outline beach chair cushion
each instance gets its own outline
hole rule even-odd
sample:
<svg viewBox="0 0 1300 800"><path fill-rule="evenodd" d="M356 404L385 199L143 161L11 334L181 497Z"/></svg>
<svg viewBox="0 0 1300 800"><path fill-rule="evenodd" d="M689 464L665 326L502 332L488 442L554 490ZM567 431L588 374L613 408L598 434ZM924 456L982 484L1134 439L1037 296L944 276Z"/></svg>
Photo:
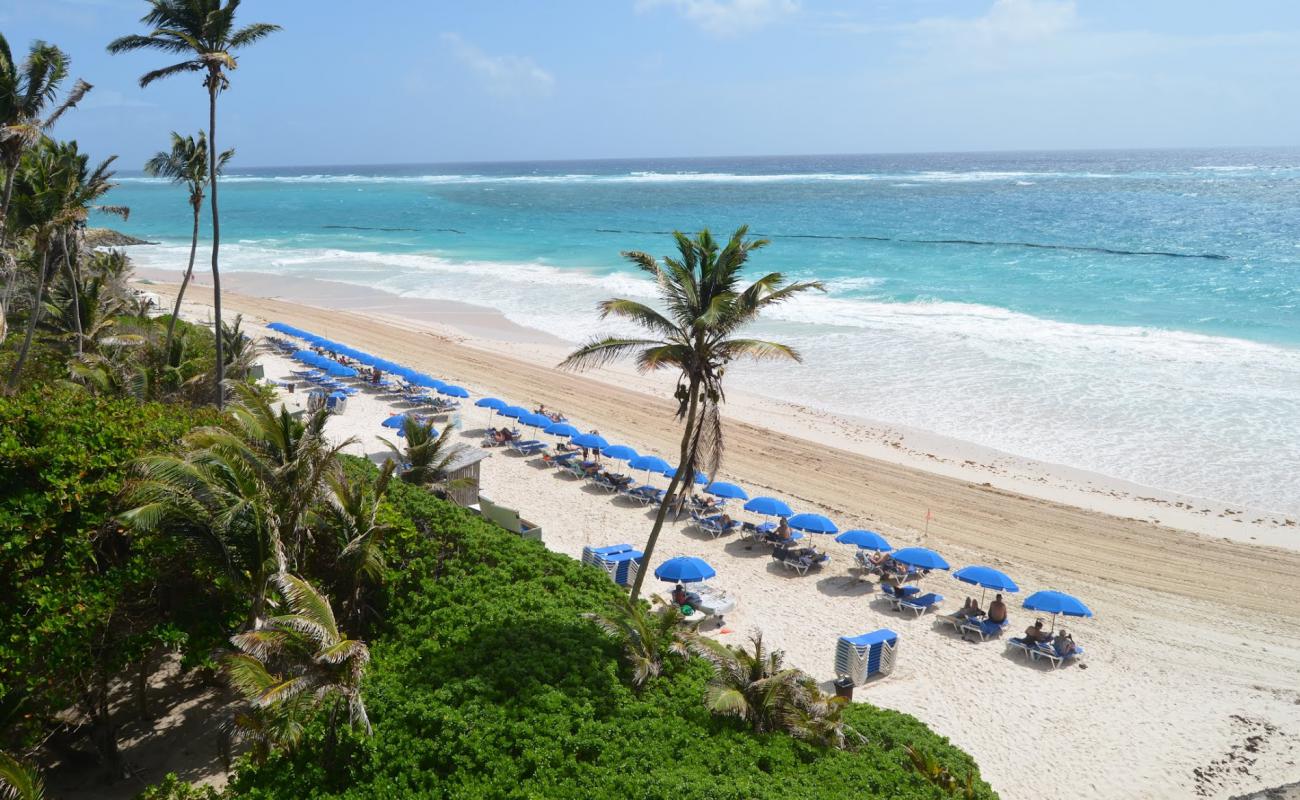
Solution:
<svg viewBox="0 0 1300 800"><path fill-rule="evenodd" d="M932 592L920 596L897 600L897 607L913 611L918 616L925 611L938 605L945 598L941 595Z"/></svg>

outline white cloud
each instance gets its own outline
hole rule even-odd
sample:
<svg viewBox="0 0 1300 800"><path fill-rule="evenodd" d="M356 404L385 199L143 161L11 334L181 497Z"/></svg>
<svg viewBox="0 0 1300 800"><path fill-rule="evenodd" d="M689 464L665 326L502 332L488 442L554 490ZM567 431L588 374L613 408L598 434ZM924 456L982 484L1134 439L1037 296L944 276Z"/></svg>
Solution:
<svg viewBox="0 0 1300 800"><path fill-rule="evenodd" d="M1075 27L1078 21L1077 9L1074 0L996 0L987 13L975 19L961 20L948 18L923 20L919 25L937 31L958 34L976 39L982 43L1042 41Z"/></svg>
<svg viewBox="0 0 1300 800"><path fill-rule="evenodd" d="M157 108L156 104L141 97L138 91L128 95L119 90L108 88L94 88L77 107L83 110L145 108Z"/></svg>
<svg viewBox="0 0 1300 800"><path fill-rule="evenodd" d="M722 36L734 35L759 29L799 10L799 3L795 0L637 0L636 9L642 12L665 6L674 8L683 16L709 33Z"/></svg>
<svg viewBox="0 0 1300 800"><path fill-rule="evenodd" d="M476 74L490 92L503 96L543 96L551 93L556 85L554 76L527 57L511 55L490 55L455 33L443 33L440 38L450 49L454 57Z"/></svg>

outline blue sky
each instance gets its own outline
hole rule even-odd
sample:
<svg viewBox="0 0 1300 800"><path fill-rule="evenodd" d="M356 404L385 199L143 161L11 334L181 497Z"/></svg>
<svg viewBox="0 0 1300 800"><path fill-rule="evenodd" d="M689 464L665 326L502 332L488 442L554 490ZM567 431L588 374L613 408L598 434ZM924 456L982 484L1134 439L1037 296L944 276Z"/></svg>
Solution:
<svg viewBox="0 0 1300 800"><path fill-rule="evenodd" d="M241 21L278 22L285 30L246 51L220 106L219 144L237 146L242 166L624 157L1259 145L1300 145L1300 3L1295 0L867 0L837 3L814 0L494 0L455 1L244 0ZM163 54L106 55L104 44L117 35L142 31L140 0L4 0L0 28L17 51L37 37L56 43L73 55L74 72L97 86L88 99L57 131L97 153L118 153L129 169L163 145L171 129L190 132L206 125L206 98L197 78L182 76L139 90L137 75L166 62Z"/></svg>

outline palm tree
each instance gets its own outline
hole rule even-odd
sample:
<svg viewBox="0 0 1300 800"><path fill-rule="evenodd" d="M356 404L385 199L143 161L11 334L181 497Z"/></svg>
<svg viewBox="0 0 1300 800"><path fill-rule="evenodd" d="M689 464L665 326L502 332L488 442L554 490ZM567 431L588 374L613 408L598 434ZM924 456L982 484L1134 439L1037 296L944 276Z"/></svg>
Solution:
<svg viewBox="0 0 1300 800"><path fill-rule="evenodd" d="M667 310L666 314L634 300L617 298L604 301L598 305L602 318L614 317L632 321L648 331L647 338L612 336L592 339L567 357L560 367L579 369L601 366L625 356L634 356L638 369L645 372L663 369L677 370L677 418L685 422L681 441L679 466L670 483L647 542L642 563L650 563L656 542L678 487L702 465L711 475L717 471L723 451L719 405L725 399L721 382L727 365L738 358L800 361L797 351L783 344L735 336L765 309L822 284L815 282L787 283L782 273L770 273L742 288L741 273L751 252L769 244L766 239L746 239L747 227L740 227L722 248L706 228L693 239L679 232L674 234L680 257L665 257L662 263L644 252L626 252L622 255L653 278ZM646 570L638 573L630 595L639 597Z"/></svg>
<svg viewBox="0 0 1300 800"><path fill-rule="evenodd" d="M272 579L289 571L302 559L309 513L322 497L328 476L339 469L338 454L352 439L331 446L322 433L329 412L321 409L301 423L282 406L277 413L255 387L236 383L237 402L231 408L234 430L217 427L196 428L184 439L185 457L159 455L140 458L133 466L135 477L126 490L127 511L120 516L122 524L144 530L169 530L200 542L224 562L231 576L247 575L250 592L249 628L260 627Z"/></svg>
<svg viewBox="0 0 1300 800"><path fill-rule="evenodd" d="M391 459L384 464L376 481L349 481L341 471L327 478L331 492L326 503L314 513L314 524L335 536L340 548L336 564L347 587L346 613L351 624L359 630L365 616L364 589L367 583L377 583L382 580L385 566L382 549L384 537L393 529L378 520L378 513L396 466Z"/></svg>
<svg viewBox="0 0 1300 800"><path fill-rule="evenodd" d="M45 793L44 782L38 770L33 766L22 762L4 752L0 752L0 800L43 800Z"/></svg>
<svg viewBox="0 0 1300 800"><path fill-rule="evenodd" d="M699 651L699 638L695 633L696 626L685 624L683 615L677 607L655 599L663 608L657 611L626 595L622 595L611 601L607 611L583 615L623 645L625 657L632 669L632 684L638 688L661 673L665 654L670 654L685 658L693 651Z"/></svg>
<svg viewBox="0 0 1300 800"><path fill-rule="evenodd" d="M783 651L767 649L760 632L750 637L752 650L728 647L712 640L702 640L717 672L707 688L706 705L715 714L740 717L758 734L782 730L798 737L837 747L843 746L847 728L840 715L846 701L822 693L814 679L797 669L785 667Z"/></svg>
<svg viewBox="0 0 1300 800"><path fill-rule="evenodd" d="M409 414L403 421L403 435L405 446L401 447L381 437L380 441L386 445L402 466L399 473L403 481L422 486L445 482L448 475L448 468L465 447L451 441L453 428L450 423L444 426L440 432L435 432L435 426L432 420L422 421ZM446 489L458 488L467 484L457 481Z"/></svg>
<svg viewBox="0 0 1300 800"><path fill-rule="evenodd" d="M224 404L224 361L219 332L222 318L219 261L220 234L217 171L222 162L217 150L216 113L218 94L230 86L228 72L238 68L234 52L280 29L278 25L255 23L236 30L234 23L240 0L147 0L152 8L140 21L153 29L148 35L129 35L118 38L108 45L108 52L116 54L146 49L189 56L186 60L145 73L138 81L143 88L160 79L189 72L205 72L204 84L209 98L208 157L213 239L211 259L216 327L218 333L216 367L216 401L219 408Z"/></svg>
<svg viewBox="0 0 1300 800"><path fill-rule="evenodd" d="M110 166L116 157L108 158L92 171L88 165L88 155L79 152L76 142L58 143L45 138L37 149L30 151L20 164L16 181L21 186L10 209L16 223L31 233L37 270L37 276L26 334L6 387L12 391L16 386L29 351L33 335L40 319L46 282L50 268L50 255L57 243L67 232L84 224L93 203L112 188ZM126 208L93 205L98 210L125 216L129 213ZM70 270L69 279L75 287L77 283L75 275ZM79 351L82 344L79 330L77 336ZM81 312L77 309L76 318L79 324ZM78 303L74 289L74 306Z"/></svg>
<svg viewBox="0 0 1300 800"><path fill-rule="evenodd" d="M195 136L182 136L174 130L171 134L171 151L160 151L145 163L144 171L151 176L166 178L177 184L184 184L188 190L188 200L193 213L192 241L187 267L177 295L172 316L168 324L163 352L170 352L176 318L179 314L185 290L192 275L196 253L205 185L209 179L207 164L208 149L206 136L202 130ZM220 174L225 165L234 154L234 149L223 151L219 158L215 173Z"/></svg>
<svg viewBox="0 0 1300 800"><path fill-rule="evenodd" d="M318 708L330 701L330 732L334 730L339 712L346 709L350 724L362 726L368 736L373 733L361 693L361 683L371 654L363 642L348 638L338 627L329 601L306 580L287 573L277 576L276 585L290 613L268 619L263 627L234 635L230 640L240 652L225 657L225 670L233 685L245 695L254 709L276 708L299 698L309 698L312 705Z"/></svg>

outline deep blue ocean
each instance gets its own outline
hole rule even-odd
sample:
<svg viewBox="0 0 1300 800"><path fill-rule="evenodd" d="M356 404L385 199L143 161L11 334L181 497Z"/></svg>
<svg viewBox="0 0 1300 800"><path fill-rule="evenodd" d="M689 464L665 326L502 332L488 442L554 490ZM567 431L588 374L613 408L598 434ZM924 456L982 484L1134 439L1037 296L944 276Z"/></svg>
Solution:
<svg viewBox="0 0 1300 800"><path fill-rule="evenodd" d="M622 249L669 252L671 230L727 232L742 223L772 243L753 258L754 269L823 280L829 292L786 306L763 325L763 334L790 340L805 352L805 366L745 368L735 378L749 389L872 419L925 429L1032 457L1093 470L1150 485L1287 512L1300 507L1300 280L1300 149L778 157L250 169L232 165L221 189L224 268L310 276L376 286L398 294L456 299L499 308L514 320L575 341L600 329L594 303L610 295L653 296L652 288L619 258ZM133 209L124 231L165 244L132 253L145 266L182 268L190 221L182 190L125 172L108 201Z"/></svg>

